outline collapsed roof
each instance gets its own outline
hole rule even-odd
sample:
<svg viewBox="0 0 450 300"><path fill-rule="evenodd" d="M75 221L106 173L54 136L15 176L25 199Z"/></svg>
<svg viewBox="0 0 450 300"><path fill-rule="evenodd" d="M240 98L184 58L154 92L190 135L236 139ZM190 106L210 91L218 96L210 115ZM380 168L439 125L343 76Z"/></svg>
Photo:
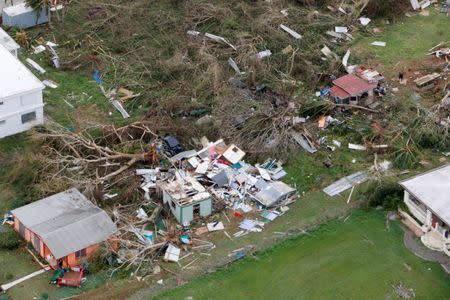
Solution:
<svg viewBox="0 0 450 300"><path fill-rule="evenodd" d="M207 191L194 177L188 175L183 177L179 176L176 176L176 180L168 182L166 181L161 181L157 183L160 188L170 195L171 198L175 201L181 206L185 205L189 205L212 197Z"/></svg>

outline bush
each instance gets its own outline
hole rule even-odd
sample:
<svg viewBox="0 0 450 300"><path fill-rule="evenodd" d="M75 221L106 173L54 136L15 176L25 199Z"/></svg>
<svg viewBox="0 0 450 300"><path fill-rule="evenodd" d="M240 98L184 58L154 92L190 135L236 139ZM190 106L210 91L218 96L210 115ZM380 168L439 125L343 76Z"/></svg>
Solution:
<svg viewBox="0 0 450 300"><path fill-rule="evenodd" d="M386 209L391 210L396 210L400 206L402 206L403 190L394 178L385 178L380 180L371 182L368 186L363 192L363 193L367 198L369 205L373 207L382 206Z"/></svg>
<svg viewBox="0 0 450 300"><path fill-rule="evenodd" d="M11 229L7 229L6 232L0 233L0 249L8 250L12 250L17 249L21 242L21 240L17 233L15 232Z"/></svg>
<svg viewBox="0 0 450 300"><path fill-rule="evenodd" d="M105 252L100 249L91 255L88 259L86 263L86 267L87 271L91 274L99 273L101 271L105 270L109 267L109 263L106 257L105 256Z"/></svg>

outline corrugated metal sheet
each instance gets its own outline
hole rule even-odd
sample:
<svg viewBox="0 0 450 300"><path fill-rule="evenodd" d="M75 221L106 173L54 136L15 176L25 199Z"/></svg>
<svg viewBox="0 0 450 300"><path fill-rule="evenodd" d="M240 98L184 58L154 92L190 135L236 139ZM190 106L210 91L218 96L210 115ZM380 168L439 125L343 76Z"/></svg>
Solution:
<svg viewBox="0 0 450 300"><path fill-rule="evenodd" d="M362 171L355 173L348 176L340 179L324 189L323 190L324 192L330 196L334 196L350 188L366 181L369 177L367 173Z"/></svg>
<svg viewBox="0 0 450 300"><path fill-rule="evenodd" d="M296 190L292 188L284 183L280 181L273 182L267 183L267 187L263 189L255 195L255 198L262 204L267 207L272 206L283 199L293 194Z"/></svg>
<svg viewBox="0 0 450 300"><path fill-rule="evenodd" d="M47 246L55 257L57 259L97 243L104 241L111 235L117 231L117 228L110 218L104 211L93 204L76 189L71 189L30 204L12 211L13 215L27 228L38 235Z"/></svg>
<svg viewBox="0 0 450 300"><path fill-rule="evenodd" d="M348 74L348 75L343 76L333 81L333 84L344 90L346 92L352 96L357 96L364 93L374 89L378 85L371 83L369 83L358 77L352 74Z"/></svg>

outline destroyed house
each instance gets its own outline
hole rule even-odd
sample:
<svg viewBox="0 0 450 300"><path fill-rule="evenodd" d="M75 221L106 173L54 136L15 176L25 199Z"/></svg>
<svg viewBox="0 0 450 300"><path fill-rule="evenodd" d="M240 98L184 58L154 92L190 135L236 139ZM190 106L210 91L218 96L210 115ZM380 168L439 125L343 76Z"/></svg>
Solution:
<svg viewBox="0 0 450 300"><path fill-rule="evenodd" d="M188 224L196 218L209 216L212 212L213 201L209 192L192 176L187 175L183 177L179 176L178 175L176 180L169 182L162 181L157 183L158 188L161 194L162 192L163 203L169 207L172 213L180 224Z"/></svg>
<svg viewBox="0 0 450 300"><path fill-rule="evenodd" d="M0 138L8 136L31 129L32 127L43 123L43 97L42 92L44 85L14 56L6 49L0 45Z"/></svg>
<svg viewBox="0 0 450 300"><path fill-rule="evenodd" d="M416 85L416 90L420 92L424 92L433 88L435 85L437 81L442 75L438 73L432 73L416 79L414 82Z"/></svg>
<svg viewBox="0 0 450 300"><path fill-rule="evenodd" d="M364 80L353 74L348 74L333 81L333 86L330 90L330 95L336 102L341 103L347 103L347 104L351 101L358 101L365 97L373 97L373 91L377 86L377 84L368 82Z"/></svg>
<svg viewBox="0 0 450 300"><path fill-rule="evenodd" d="M105 211L96 206L76 189L74 188L65 191L16 209L11 212L14 218L14 228L26 241L30 242L34 249L53 266L56 266L58 261L62 261L63 265L71 267L77 265L95 252L101 242L105 241L118 230L117 228Z"/></svg>
<svg viewBox="0 0 450 300"><path fill-rule="evenodd" d="M435 250L439 250L444 252L450 256L450 164L441 167L400 182L400 184L404 189L404 202L408 208L409 212L415 217L413 218L409 217L406 213L403 214L423 232L421 239L424 244Z"/></svg>

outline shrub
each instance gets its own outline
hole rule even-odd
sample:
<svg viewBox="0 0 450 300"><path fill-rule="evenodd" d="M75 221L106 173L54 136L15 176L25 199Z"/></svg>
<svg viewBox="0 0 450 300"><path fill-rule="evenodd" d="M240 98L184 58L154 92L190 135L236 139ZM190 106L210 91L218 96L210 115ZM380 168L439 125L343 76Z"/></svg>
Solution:
<svg viewBox="0 0 450 300"><path fill-rule="evenodd" d="M403 205L402 204L403 190L394 178L386 178L371 182L363 192L363 193L367 198L369 205L373 207L382 206L386 209L390 210L394 210Z"/></svg>
<svg viewBox="0 0 450 300"><path fill-rule="evenodd" d="M86 267L87 271L91 274L94 274L104 270L108 268L109 267L109 263L106 257L105 256L105 252L100 249L93 254L93 255L89 257L86 263Z"/></svg>
<svg viewBox="0 0 450 300"><path fill-rule="evenodd" d="M21 240L19 236L12 230L7 228L6 232L0 233L0 249L8 250L12 250L17 249L21 242Z"/></svg>

